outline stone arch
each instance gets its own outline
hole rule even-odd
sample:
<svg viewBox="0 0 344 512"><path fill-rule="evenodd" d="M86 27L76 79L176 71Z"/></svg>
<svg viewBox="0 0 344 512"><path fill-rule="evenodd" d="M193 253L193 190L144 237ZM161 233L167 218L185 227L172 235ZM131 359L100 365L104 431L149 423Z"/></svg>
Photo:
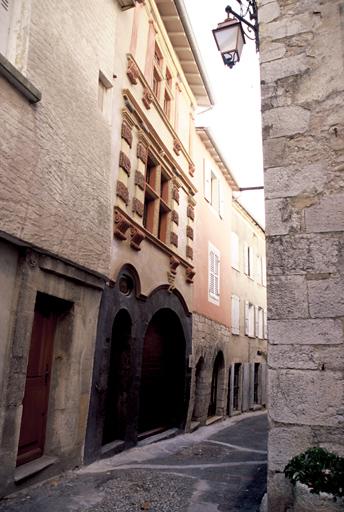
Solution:
<svg viewBox="0 0 344 512"><path fill-rule="evenodd" d="M225 363L224 356L222 351L218 351L214 360L211 380L210 385L210 392L208 410L208 417L217 416L223 416L225 412L225 392L226 394L225 383L226 380L225 375Z"/></svg>
<svg viewBox="0 0 344 512"><path fill-rule="evenodd" d="M192 421L199 422L203 421L204 413L204 405L208 390L206 375L206 371L204 357L200 356L197 363L195 368L194 385L194 402L192 416Z"/></svg>

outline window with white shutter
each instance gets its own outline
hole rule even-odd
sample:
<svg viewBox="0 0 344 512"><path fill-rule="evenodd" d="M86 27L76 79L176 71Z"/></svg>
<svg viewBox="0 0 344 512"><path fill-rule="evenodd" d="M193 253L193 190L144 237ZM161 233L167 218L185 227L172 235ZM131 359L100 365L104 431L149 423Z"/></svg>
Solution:
<svg viewBox="0 0 344 512"><path fill-rule="evenodd" d="M256 334L259 339L264 339L264 312L263 308L259 307L258 310L258 329L257 334Z"/></svg>
<svg viewBox="0 0 344 512"><path fill-rule="evenodd" d="M231 321L232 327L231 332L232 330L232 334L239 335L240 333L240 298L234 295L232 295L232 299L231 306L232 317Z"/></svg>
<svg viewBox="0 0 344 512"><path fill-rule="evenodd" d="M208 299L209 301L218 305L220 302L220 254L218 250L209 242L208 255Z"/></svg>
<svg viewBox="0 0 344 512"><path fill-rule="evenodd" d="M210 166L208 161L204 159L204 196L207 201L211 203L212 197L212 174Z"/></svg>
<svg viewBox="0 0 344 512"><path fill-rule="evenodd" d="M245 303L245 335L249 335L249 304L246 300Z"/></svg>
<svg viewBox="0 0 344 512"><path fill-rule="evenodd" d="M246 243L244 243L244 273L249 277L253 279L253 271L254 267L253 263L254 259L254 253L253 248Z"/></svg>
<svg viewBox="0 0 344 512"><path fill-rule="evenodd" d="M238 235L234 232L232 232L231 235L231 265L234 269L238 270L240 269L239 264L239 239Z"/></svg>
<svg viewBox="0 0 344 512"><path fill-rule="evenodd" d="M259 331L259 310L258 306L255 306L255 336L258 337Z"/></svg>
<svg viewBox="0 0 344 512"><path fill-rule="evenodd" d="M249 336L250 337L254 337L255 335L255 309L254 305L246 301L245 304L245 335Z"/></svg>
<svg viewBox="0 0 344 512"><path fill-rule="evenodd" d="M268 331L267 316L267 309L263 310L263 338L266 339L267 339L268 335Z"/></svg>
<svg viewBox="0 0 344 512"><path fill-rule="evenodd" d="M0 0L0 53L7 57L8 49L9 35L11 24L11 17L13 6L14 0Z"/></svg>

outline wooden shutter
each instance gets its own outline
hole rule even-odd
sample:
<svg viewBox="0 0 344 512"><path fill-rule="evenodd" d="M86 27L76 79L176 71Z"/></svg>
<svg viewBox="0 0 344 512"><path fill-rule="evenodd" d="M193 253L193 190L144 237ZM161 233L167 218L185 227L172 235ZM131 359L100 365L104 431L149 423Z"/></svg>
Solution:
<svg viewBox="0 0 344 512"><path fill-rule="evenodd" d="M211 169L209 164L207 160L204 160L204 196L207 201L211 203L212 190L211 175Z"/></svg>
<svg viewBox="0 0 344 512"><path fill-rule="evenodd" d="M218 183L218 187L219 203L219 214L222 219L224 216L225 207L225 203L224 192L223 187L219 179Z"/></svg>
<svg viewBox="0 0 344 512"><path fill-rule="evenodd" d="M0 0L0 53L6 56L7 52L9 34L11 18L11 13L13 5L14 0Z"/></svg>

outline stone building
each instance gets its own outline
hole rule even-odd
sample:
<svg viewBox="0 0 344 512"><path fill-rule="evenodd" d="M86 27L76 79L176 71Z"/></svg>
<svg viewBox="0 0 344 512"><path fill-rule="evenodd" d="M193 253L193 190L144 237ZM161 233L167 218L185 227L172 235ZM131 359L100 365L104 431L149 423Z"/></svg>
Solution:
<svg viewBox="0 0 344 512"><path fill-rule="evenodd" d="M263 231L250 216L232 197L239 188L207 128L198 128L195 143L195 183L197 190L195 212L195 272L194 285L192 350L193 371L188 423L187 427L193 429L200 424L210 423L227 415L233 415L265 404L266 332L264 328L264 314L266 307L265 268L265 239Z"/></svg>
<svg viewBox="0 0 344 512"><path fill-rule="evenodd" d="M260 5L261 64L267 231L268 280L269 380L269 416L270 420L268 501L270 512L290 510L293 502L292 489L283 476L283 469L290 458L311 446L321 446L343 455L344 344L343 327L344 305L343 285L344 203L343 187L344 155L344 87L343 33L344 14L342 1L335 0L319 2L303 1L261 0Z"/></svg>
<svg viewBox="0 0 344 512"><path fill-rule="evenodd" d="M0 493L9 492L17 482L45 468L44 476L82 462L90 392L97 321L101 297L110 267L110 251L112 223L111 136L110 124L98 107L100 69L109 78L108 86L113 85L116 19L122 13L117 3L105 1L84 3L63 1L58 3L38 0L9 0L0 4L0 124L2 128L0 174L0 284L1 292L0 331Z"/></svg>

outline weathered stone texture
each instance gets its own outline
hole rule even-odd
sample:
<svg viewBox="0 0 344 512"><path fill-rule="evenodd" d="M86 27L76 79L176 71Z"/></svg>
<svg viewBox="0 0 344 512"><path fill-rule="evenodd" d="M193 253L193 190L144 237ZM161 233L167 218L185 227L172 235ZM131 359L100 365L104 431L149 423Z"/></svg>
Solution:
<svg viewBox="0 0 344 512"><path fill-rule="evenodd" d="M334 345L343 344L343 324L341 319L303 319L299 320L269 320L269 340L270 346L276 344L283 344L289 346L290 353L293 349L290 345Z"/></svg>
<svg viewBox="0 0 344 512"><path fill-rule="evenodd" d="M344 231L344 194L332 194L321 199L318 204L313 205L305 211L305 223L307 232L313 232L317 233L322 232Z"/></svg>
<svg viewBox="0 0 344 512"><path fill-rule="evenodd" d="M263 113L263 131L271 138L294 135L306 132L309 127L310 117L310 112L308 109L297 106L291 106L289 107L280 107L271 109Z"/></svg>
<svg viewBox="0 0 344 512"><path fill-rule="evenodd" d="M344 276L334 278L315 280L309 280L307 284L308 288L309 302L309 307L310 315L315 318L330 317L344 316Z"/></svg>
<svg viewBox="0 0 344 512"><path fill-rule="evenodd" d="M307 284L305 278L302 276L271 276L268 280L269 291L268 298L268 309L269 319L304 318L308 316L307 291Z"/></svg>

